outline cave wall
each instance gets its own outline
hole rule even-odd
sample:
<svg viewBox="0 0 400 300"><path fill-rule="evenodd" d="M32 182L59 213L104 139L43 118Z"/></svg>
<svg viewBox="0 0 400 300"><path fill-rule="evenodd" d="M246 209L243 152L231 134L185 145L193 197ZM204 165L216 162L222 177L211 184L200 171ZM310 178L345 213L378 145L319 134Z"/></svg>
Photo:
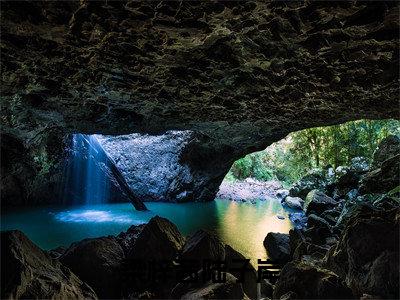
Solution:
<svg viewBox="0 0 400 300"><path fill-rule="evenodd" d="M271 1L144 2L128 1L82 1L60 2L42 1L6 2L2 4L1 19L2 116L1 123L2 157L13 157L2 170L2 198L18 200L18 196L8 194L7 187L26 186L25 199L51 182L58 160L35 159L36 152L47 144L47 137L57 131L58 141L72 132L112 134L148 133L157 134L172 130L191 130L201 136L201 143L186 155L198 174L222 168L226 171L234 160L248 153L262 149L293 131L309 127L334 124L361 118L399 118L399 3L395 1L366 2L362 1L315 1L293 2Z"/></svg>

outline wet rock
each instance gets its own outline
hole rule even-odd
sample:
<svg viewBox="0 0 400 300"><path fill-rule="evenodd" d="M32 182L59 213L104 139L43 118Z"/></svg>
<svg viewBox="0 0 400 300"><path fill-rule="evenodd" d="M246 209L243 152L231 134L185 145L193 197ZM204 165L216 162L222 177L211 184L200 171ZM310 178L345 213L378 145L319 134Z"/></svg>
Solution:
<svg viewBox="0 0 400 300"><path fill-rule="evenodd" d="M304 209L307 214L311 214L309 213L314 212L317 214L321 214L325 210L334 208L337 204L337 202L330 197L326 195L322 192L318 190L311 190L307 195L304 205Z"/></svg>
<svg viewBox="0 0 400 300"><path fill-rule="evenodd" d="M214 283L210 280L203 283L201 279L197 282L193 283L184 282L179 284L174 287L171 293L171 298L176 299L243 299L245 296L243 289L240 283L237 282L237 278L230 273L226 273L226 282L222 283ZM202 279L202 272L199 272L198 277Z"/></svg>
<svg viewBox="0 0 400 300"><path fill-rule="evenodd" d="M325 176L323 172L319 170L314 170L305 176L301 178L298 182L295 183L289 191L289 195L293 197L299 197L303 199L305 199L309 192L315 189L324 189L326 184L326 181Z"/></svg>
<svg viewBox="0 0 400 300"><path fill-rule="evenodd" d="M247 267L243 277L242 276L240 268L242 267L243 262L246 258L240 253L228 245L225 245L225 260L229 269L231 274L237 278L238 280L242 280L242 286L245 294L251 299L257 299L257 273L253 266L249 263ZM264 295L267 291L266 282L264 284L264 290L265 288ZM236 267L238 270L234 270ZM238 262L240 265L239 267Z"/></svg>
<svg viewBox="0 0 400 300"><path fill-rule="evenodd" d="M212 260L210 261L224 260L225 256L225 248L223 243L215 235L203 230L198 230L192 235L188 237L184 246L182 250L181 257L182 259L193 260L199 261L200 263L204 260Z"/></svg>
<svg viewBox="0 0 400 300"><path fill-rule="evenodd" d="M366 206L362 206L351 215L336 247L331 248L326 257L326 266L334 271L346 280L347 285L351 288L354 294L359 297L365 294L375 295L384 298L399 298L399 292L398 286L399 276L399 218L400 212L398 208L387 211L377 210Z"/></svg>
<svg viewBox="0 0 400 300"><path fill-rule="evenodd" d="M314 267L305 263L298 263L290 262L283 267L279 278L275 286L273 295L274 299L282 296L290 292L295 293L295 299L348 299L353 297L351 290L342 284L342 280L337 275L330 271Z"/></svg>
<svg viewBox="0 0 400 300"><path fill-rule="evenodd" d="M1 299L17 299L21 298L38 299L97 299L95 292L85 283L67 268L58 261L52 258L38 247L24 235L21 231L15 230L11 231L1 231Z"/></svg>
<svg viewBox="0 0 400 300"><path fill-rule="evenodd" d="M308 217L308 227L310 227L325 228L330 229L331 226L330 226L329 222L324 219L323 218L318 216L314 214L310 214Z"/></svg>
<svg viewBox="0 0 400 300"><path fill-rule="evenodd" d="M283 204L287 205L289 208L301 210L303 209L304 201L299 197L294 197L288 196L283 200Z"/></svg>
<svg viewBox="0 0 400 300"><path fill-rule="evenodd" d="M277 189L275 196L279 199L284 200L289 194L289 190L285 189L279 189L278 191Z"/></svg>
<svg viewBox="0 0 400 300"><path fill-rule="evenodd" d="M305 228L305 227L307 224L307 217L305 213L303 212L296 212L294 213L289 213L289 218L291 221L295 226L295 228L300 229Z"/></svg>
<svg viewBox="0 0 400 300"><path fill-rule="evenodd" d="M121 283L120 270L121 264L125 256L123 250L114 236L89 239L85 239L79 242L73 243L63 254L59 259L62 263L68 267L83 280L92 286L96 293L101 298L117 298L121 297Z"/></svg>
<svg viewBox="0 0 400 300"><path fill-rule="evenodd" d="M290 260L290 250L289 235L287 234L269 232L265 238L263 244L267 251L269 257L272 261L282 263L286 262Z"/></svg>
<svg viewBox="0 0 400 300"><path fill-rule="evenodd" d="M170 261L175 259L177 254L183 247L185 240L175 225L168 220L159 216L155 216L146 224L138 236L135 242L131 248L128 255L129 258L148 260L163 260Z"/></svg>
<svg viewBox="0 0 400 300"><path fill-rule="evenodd" d="M369 164L366 158L364 157L355 157L351 159L350 168L353 171L359 173L364 173L368 171L369 169Z"/></svg>

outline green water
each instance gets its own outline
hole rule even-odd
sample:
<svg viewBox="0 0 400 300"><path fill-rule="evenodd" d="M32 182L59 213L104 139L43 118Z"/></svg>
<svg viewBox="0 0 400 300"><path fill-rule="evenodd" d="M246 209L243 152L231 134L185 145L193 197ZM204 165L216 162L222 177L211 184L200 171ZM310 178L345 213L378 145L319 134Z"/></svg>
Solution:
<svg viewBox="0 0 400 300"><path fill-rule="evenodd" d="M107 235L114 235L126 230L132 225L146 223L154 214L167 218L177 225L182 234L186 236L200 229L205 229L213 232L219 236L223 242L229 244L255 263L258 258L265 259L266 253L263 244L264 238L268 232L281 232L286 233L293 227L288 218L288 213L275 198L268 201L259 201L254 204L248 203L240 203L224 200L217 200L206 203L186 203L182 204L146 202L149 211L143 212L135 211L130 203L108 204L101 204L86 206L57 207L53 206L20 209L16 211L2 212L1 225L1 230L17 229L21 230L33 241L42 248L47 250L60 246L67 246L71 243L89 237L95 237ZM285 216L283 220L279 219L277 215Z"/></svg>

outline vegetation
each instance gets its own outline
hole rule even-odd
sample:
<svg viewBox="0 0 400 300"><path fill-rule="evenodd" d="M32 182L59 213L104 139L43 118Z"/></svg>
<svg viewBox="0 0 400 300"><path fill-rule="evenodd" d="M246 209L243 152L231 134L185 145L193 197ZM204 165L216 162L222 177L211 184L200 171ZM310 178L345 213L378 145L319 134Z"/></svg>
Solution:
<svg viewBox="0 0 400 300"><path fill-rule="evenodd" d="M361 156L365 157L368 161L372 160L374 151L381 140L391 134L400 135L400 122L396 120L359 120L338 125L325 127L312 128L292 133L282 140L270 146L265 150L248 155L236 161L233 165L226 178L229 180L240 180L250 177L260 180L279 180L289 185L296 181L303 176L310 170L316 168L324 168L328 166L337 167L341 165L348 165L354 157Z"/></svg>

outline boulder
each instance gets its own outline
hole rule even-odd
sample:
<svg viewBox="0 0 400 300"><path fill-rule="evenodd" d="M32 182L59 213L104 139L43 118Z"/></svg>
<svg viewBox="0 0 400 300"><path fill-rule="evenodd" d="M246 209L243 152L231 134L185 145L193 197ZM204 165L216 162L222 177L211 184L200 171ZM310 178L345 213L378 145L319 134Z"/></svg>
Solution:
<svg viewBox="0 0 400 300"><path fill-rule="evenodd" d="M400 152L400 139L399 137L394 135L390 135L381 141L376 150L374 151L372 165L372 169L375 169L380 167L384 161L394 156L397 156Z"/></svg>
<svg viewBox="0 0 400 300"><path fill-rule="evenodd" d="M337 202L333 199L322 192L318 190L311 190L307 195L303 208L307 214L311 214L309 213L314 212L317 214L321 214L325 210L334 208L337 204Z"/></svg>
<svg viewBox="0 0 400 300"><path fill-rule="evenodd" d="M289 195L293 197L299 197L303 199L305 199L308 193L313 190L316 189L324 189L326 185L325 173L320 170L314 170L300 179L299 181L295 183L289 191Z"/></svg>
<svg viewBox="0 0 400 300"><path fill-rule="evenodd" d="M296 294L295 299L345 299L354 298L349 288L342 284L342 280L334 273L328 270L314 267L303 262L290 262L283 267L279 278L275 285L273 296L274 299L278 299L282 296L290 292L295 293Z"/></svg>
<svg viewBox="0 0 400 300"><path fill-rule="evenodd" d="M241 279L241 272L240 268L242 267L242 263L239 261L244 261L246 258L240 253L228 245L225 245L225 260L229 269L231 274L237 278L238 280ZM253 266L249 263L247 269L243 276L242 281L242 286L245 294L251 299L257 299L257 273ZM264 285L268 285L265 282ZM265 291L267 288L265 286Z"/></svg>
<svg viewBox="0 0 400 300"><path fill-rule="evenodd" d="M301 210L303 209L304 201L299 197L294 197L288 196L283 200L283 204L287 205L289 208Z"/></svg>
<svg viewBox="0 0 400 300"><path fill-rule="evenodd" d="M289 190L285 189L279 189L278 191L277 189L275 196L279 199L284 200L289 194Z"/></svg>
<svg viewBox="0 0 400 300"><path fill-rule="evenodd" d="M293 212L289 213L289 218L294 225L296 229L302 229L306 227L307 223L307 218L306 214L302 211L300 212Z"/></svg>
<svg viewBox="0 0 400 300"><path fill-rule="evenodd" d="M112 299L121 297L121 282L122 278L120 276L121 264L125 256L122 248L115 237L110 236L108 237L90 238L74 243L63 253L59 259L62 263L68 267L83 280L92 286L96 293L101 298L108 298Z"/></svg>
<svg viewBox="0 0 400 300"><path fill-rule="evenodd" d="M355 157L351 159L350 168L351 170L356 172L359 173L364 173L368 171L369 169L369 164L366 158L364 157L362 157L358 156L360 157Z"/></svg>
<svg viewBox="0 0 400 300"><path fill-rule="evenodd" d="M174 299L244 299L245 295L241 284L237 282L237 278L230 273L226 273L226 281L222 283L214 283L210 280L206 282L202 282L202 280L198 280L197 282L182 282L177 284L173 289L171 293L171 298ZM202 272L199 272L198 277L202 279Z"/></svg>
<svg viewBox="0 0 400 300"><path fill-rule="evenodd" d="M398 283L399 281L399 238L400 228L399 223L400 209L396 208L391 210L377 210L366 206L362 206L350 216L341 236L338 244L330 249L325 259L327 268L331 269L345 279L347 284L356 296L360 297L364 294L368 294L383 298L398 299L399 295Z"/></svg>
<svg viewBox="0 0 400 300"><path fill-rule="evenodd" d="M80 279L65 266L38 247L31 241L20 230L1 231L1 299L18 299L22 298L33 299L98 299L93 289Z"/></svg>
<svg viewBox="0 0 400 300"><path fill-rule="evenodd" d="M324 219L323 218L318 216L314 214L310 214L308 217L308 227L310 227L325 228L330 229L331 226L330 226L329 222Z"/></svg>
<svg viewBox="0 0 400 300"><path fill-rule="evenodd" d="M277 233L269 232L265 238L263 244L267 251L269 257L272 261L280 263L284 263L290 260L290 251L289 234Z"/></svg>
<svg viewBox="0 0 400 300"><path fill-rule="evenodd" d="M353 189L359 188L358 187L361 176L361 173L351 168L343 166L341 166L336 169L336 178L334 182L334 188L333 197L336 199L343 197L350 191Z"/></svg>
<svg viewBox="0 0 400 300"><path fill-rule="evenodd" d="M181 258L189 260L196 260L200 262L200 263L204 260L209 260L213 261L225 259L225 247L223 243L219 239L217 236L206 231L202 230L195 231L195 233L188 237L182 251Z"/></svg>
<svg viewBox="0 0 400 300"><path fill-rule="evenodd" d="M150 260L162 260L171 261L175 259L178 253L183 247L185 240L175 225L168 220L159 216L155 216L144 226L130 250L128 254L128 258Z"/></svg>
<svg viewBox="0 0 400 300"><path fill-rule="evenodd" d="M128 254L133 245L136 241L139 235L142 231L146 224L143 224L139 225L134 225L130 226L126 232L122 232L116 236L117 240L121 246L124 251L126 255Z"/></svg>
<svg viewBox="0 0 400 300"><path fill-rule="evenodd" d="M390 191L398 186L400 182L400 152L395 155L388 158L381 163L380 167L369 172L362 178L361 183L360 191L362 194L371 193L385 193Z"/></svg>

